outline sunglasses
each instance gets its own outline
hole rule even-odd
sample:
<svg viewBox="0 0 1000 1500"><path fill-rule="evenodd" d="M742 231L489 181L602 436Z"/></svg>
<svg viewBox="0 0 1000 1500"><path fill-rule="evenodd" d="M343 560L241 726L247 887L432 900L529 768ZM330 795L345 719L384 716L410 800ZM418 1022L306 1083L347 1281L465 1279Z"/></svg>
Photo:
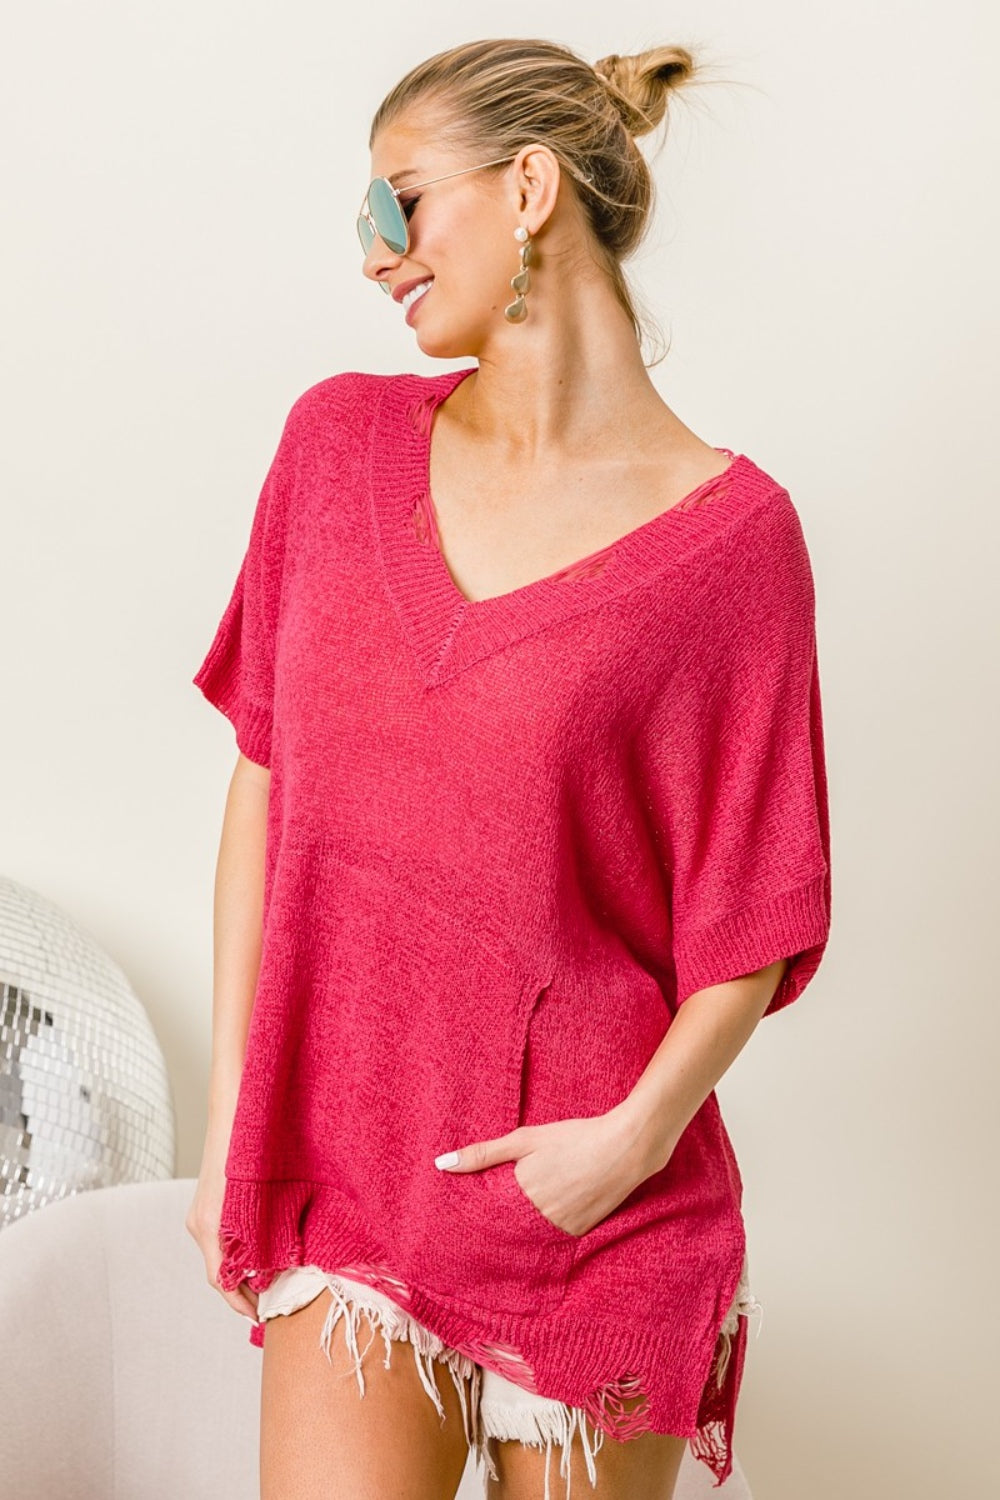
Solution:
<svg viewBox="0 0 1000 1500"><path fill-rule="evenodd" d="M361 207L357 221L357 231L366 258L377 235L389 250L398 255L406 255L410 244L408 218L416 204L400 205L400 192L407 192L456 176L513 160L515 156L508 156L416 183L408 184L399 190L385 177L376 177L370 184ZM378 283L385 294L390 294L390 287L387 281L381 279Z"/></svg>

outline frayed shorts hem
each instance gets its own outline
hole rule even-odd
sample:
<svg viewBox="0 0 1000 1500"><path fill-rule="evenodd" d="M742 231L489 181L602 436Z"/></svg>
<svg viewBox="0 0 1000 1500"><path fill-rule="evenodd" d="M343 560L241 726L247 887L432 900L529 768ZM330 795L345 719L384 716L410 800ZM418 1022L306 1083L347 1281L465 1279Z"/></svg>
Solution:
<svg viewBox="0 0 1000 1500"><path fill-rule="evenodd" d="M351 1366L338 1374L356 1377L360 1393L364 1395L363 1359L380 1332L385 1344L384 1368L389 1368L392 1342L410 1342L420 1380L443 1421L445 1410L431 1368L431 1361L439 1361L449 1369L461 1404L465 1437L478 1465L484 1467L492 1480L498 1479L493 1448L494 1441L517 1441L546 1450L545 1500L549 1500L549 1464L554 1443L562 1448L560 1472L566 1480L566 1496L569 1500L570 1451L574 1433L579 1432L591 1485L596 1486L595 1454L600 1450L605 1434L591 1425L582 1410L528 1391L450 1347L374 1287L312 1265L284 1270L258 1295L257 1314L260 1320L293 1312L328 1289L332 1299L320 1336L320 1345L332 1365L331 1340L336 1322L345 1317L345 1333ZM368 1316L372 1335L363 1350L358 1347L358 1323L362 1312Z"/></svg>
<svg viewBox="0 0 1000 1500"><path fill-rule="evenodd" d="M410 1342L420 1380L443 1422L446 1415L430 1362L442 1362L449 1370L461 1404L465 1438L479 1468L484 1467L491 1480L497 1480L494 1443L510 1440L545 1449L545 1500L550 1500L549 1473L553 1444L561 1448L560 1473L566 1482L565 1497L570 1500L570 1463L573 1435L579 1434L591 1487L596 1487L597 1475L594 1459L607 1435L588 1421L583 1409L531 1392L450 1347L375 1287L314 1265L286 1268L258 1295L257 1314L259 1321L297 1311L328 1289L332 1299L318 1342L332 1365L331 1339L335 1324L343 1317L350 1364L339 1376L355 1376L361 1396L365 1392L363 1359L380 1332L385 1344L384 1368L389 1368L392 1342ZM358 1322L363 1312L368 1318L372 1335L362 1351L358 1347ZM743 1282L738 1303L739 1311L760 1307Z"/></svg>

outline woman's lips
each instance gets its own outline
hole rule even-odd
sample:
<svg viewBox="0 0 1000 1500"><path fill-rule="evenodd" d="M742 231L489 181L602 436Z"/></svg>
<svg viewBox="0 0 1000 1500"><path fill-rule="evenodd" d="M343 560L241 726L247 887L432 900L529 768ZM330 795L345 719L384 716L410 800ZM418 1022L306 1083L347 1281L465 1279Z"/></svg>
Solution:
<svg viewBox="0 0 1000 1500"><path fill-rule="evenodd" d="M411 302L407 308L405 314L405 320L408 325L411 324L413 315L417 307L420 305L432 287L428 287L427 290L422 293Z"/></svg>

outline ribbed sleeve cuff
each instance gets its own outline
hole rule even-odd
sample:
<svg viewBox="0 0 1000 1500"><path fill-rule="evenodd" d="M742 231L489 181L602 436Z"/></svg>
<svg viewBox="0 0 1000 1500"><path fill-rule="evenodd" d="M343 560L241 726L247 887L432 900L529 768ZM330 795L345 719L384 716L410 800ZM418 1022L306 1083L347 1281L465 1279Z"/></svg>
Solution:
<svg viewBox="0 0 1000 1500"><path fill-rule="evenodd" d="M733 912L692 933L674 932L673 951L677 977L677 999L679 1004L694 992L756 971L786 956L792 960L764 1014L771 1014L797 999L818 967L829 936L830 918L829 873L825 870L807 882L747 908Z"/></svg>
<svg viewBox="0 0 1000 1500"><path fill-rule="evenodd" d="M272 730L272 715L270 707L248 701L240 690L238 663L234 664L224 652L210 652L192 681L202 693L233 725L239 750L247 757L263 767L270 767Z"/></svg>

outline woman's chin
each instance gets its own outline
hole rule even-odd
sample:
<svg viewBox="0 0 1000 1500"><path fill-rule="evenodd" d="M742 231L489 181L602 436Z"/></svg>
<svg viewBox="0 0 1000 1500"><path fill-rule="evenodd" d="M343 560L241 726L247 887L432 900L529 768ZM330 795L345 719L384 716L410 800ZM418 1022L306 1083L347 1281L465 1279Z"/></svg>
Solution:
<svg viewBox="0 0 1000 1500"><path fill-rule="evenodd" d="M442 359L461 359L470 353L467 340L463 340L424 328L415 328L416 340L421 352L430 357Z"/></svg>

